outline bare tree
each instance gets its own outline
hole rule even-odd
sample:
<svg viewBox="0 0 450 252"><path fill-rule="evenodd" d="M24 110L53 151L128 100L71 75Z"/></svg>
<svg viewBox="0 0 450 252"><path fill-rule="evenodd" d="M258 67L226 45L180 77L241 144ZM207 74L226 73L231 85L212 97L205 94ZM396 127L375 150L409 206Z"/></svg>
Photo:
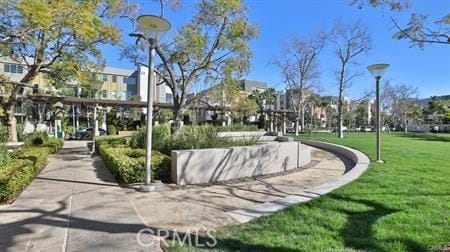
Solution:
<svg viewBox="0 0 450 252"><path fill-rule="evenodd" d="M306 101L309 95L313 94L313 90L317 87L320 74L318 63L318 56L324 47L326 39L324 33L321 32L311 37L293 37L288 39L284 44L284 54L279 58L272 61L272 64L276 65L281 71L282 77L288 91L289 98L296 116L295 125L295 134L298 135L298 125L300 119L302 127L301 128L304 132L305 120L305 113Z"/></svg>
<svg viewBox="0 0 450 252"><path fill-rule="evenodd" d="M381 121L388 124L395 124L396 119L395 116L394 108L398 102L397 96L396 94L396 90L393 84L391 84L391 80L386 80L382 86L381 88L380 101L380 106L381 112L380 110Z"/></svg>
<svg viewBox="0 0 450 252"><path fill-rule="evenodd" d="M418 96L418 91L417 87L410 86L405 84L400 84L396 86L396 92L398 97L398 101L397 105L395 109L401 120L405 134L407 132L408 120L408 110L414 103Z"/></svg>
<svg viewBox="0 0 450 252"><path fill-rule="evenodd" d="M388 79L383 86L381 92L381 106L385 120L389 118L388 120L395 126L401 126L405 132L407 132L408 116L409 109L414 103L418 96L418 91L417 87L400 83L401 84L393 84Z"/></svg>
<svg viewBox="0 0 450 252"><path fill-rule="evenodd" d="M352 69L352 66L357 65L357 58L362 55L370 52L372 48L372 40L365 25L360 20L352 24L346 25L340 22L336 22L333 28L329 39L334 46L336 56L339 60L339 69L335 72L339 90L338 101L338 117L337 119L338 133L339 138L343 138L342 116L343 104L343 94L346 89L351 86L352 82L360 73Z"/></svg>

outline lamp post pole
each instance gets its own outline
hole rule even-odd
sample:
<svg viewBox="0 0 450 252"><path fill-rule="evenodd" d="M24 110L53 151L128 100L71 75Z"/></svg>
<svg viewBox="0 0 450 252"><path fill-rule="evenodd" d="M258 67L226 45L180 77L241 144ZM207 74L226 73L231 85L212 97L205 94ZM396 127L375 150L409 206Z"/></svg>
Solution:
<svg viewBox="0 0 450 252"><path fill-rule="evenodd" d="M95 139L97 131L98 126L97 117L98 104L97 101L97 94L98 90L96 90L94 94L95 100L94 113L93 117L94 123L92 133L92 147L91 154L94 154L95 152Z"/></svg>
<svg viewBox="0 0 450 252"><path fill-rule="evenodd" d="M379 83L381 76L377 76L376 79L376 161L380 163L384 162L381 159L381 127L380 122L381 124L380 115L380 92Z"/></svg>
<svg viewBox="0 0 450 252"><path fill-rule="evenodd" d="M155 186L150 182L152 182L151 175L152 171L151 170L151 162L152 140L152 128L153 106L153 100L152 91L154 84L154 77L153 79L154 71L155 43L155 39L148 39L150 47L149 54L149 66L148 79L147 102L147 114L146 147L146 152L145 167L146 171L145 184L140 187L141 191L145 191L147 192L155 190Z"/></svg>
<svg viewBox="0 0 450 252"><path fill-rule="evenodd" d="M131 36L135 36L141 38L145 38L149 44L149 53L148 76L147 105L146 151L145 168L146 173L145 178L145 183L138 189L143 192L150 192L156 190L156 186L152 184L151 173L152 175L151 166L152 143L153 105L153 87L155 86L154 69L154 60L156 52L155 48L159 39L169 30L171 26L169 22L161 17L150 15L142 15L137 18L141 34L132 33Z"/></svg>
<svg viewBox="0 0 450 252"><path fill-rule="evenodd" d="M367 67L367 68L371 74L375 77L376 81L376 162L380 163L384 163L381 159L381 129L380 108L380 90L379 83L381 78L384 74L386 70L389 66L389 64L375 64Z"/></svg>

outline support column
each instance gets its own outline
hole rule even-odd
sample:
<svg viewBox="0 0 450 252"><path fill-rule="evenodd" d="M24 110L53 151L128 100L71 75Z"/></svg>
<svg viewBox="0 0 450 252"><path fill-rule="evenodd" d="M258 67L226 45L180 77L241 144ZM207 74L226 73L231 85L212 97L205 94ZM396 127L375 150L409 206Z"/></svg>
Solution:
<svg viewBox="0 0 450 252"><path fill-rule="evenodd" d="M274 112L274 131L277 132L278 132L278 116L276 112Z"/></svg>
<svg viewBox="0 0 450 252"><path fill-rule="evenodd" d="M270 132L273 132L274 131L273 118L273 112L271 111L269 111L270 128Z"/></svg>

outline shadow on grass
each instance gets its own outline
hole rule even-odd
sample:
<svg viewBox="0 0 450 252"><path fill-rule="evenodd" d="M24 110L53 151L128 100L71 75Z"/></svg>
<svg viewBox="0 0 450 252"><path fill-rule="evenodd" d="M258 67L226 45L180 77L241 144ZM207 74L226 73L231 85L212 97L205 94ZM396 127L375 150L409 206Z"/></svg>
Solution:
<svg viewBox="0 0 450 252"><path fill-rule="evenodd" d="M339 240L342 240L345 248L360 251L389 251L389 246L384 245L396 243L402 244L406 251L425 251L427 248L422 244L414 240L398 237L376 238L374 227L380 219L384 218L401 210L390 208L382 204L375 201L363 199L357 199L333 194L329 194L330 198L340 201L344 207L339 207L336 211L346 214L347 222L339 231ZM272 247L270 243L255 244L251 244L247 241L230 237L231 238L218 238L217 245L213 248L219 251L299 251L295 249L287 247ZM370 209L367 210L353 210L346 207L352 204L361 204ZM325 249L335 249L333 248L322 248ZM207 237L202 238L207 240Z"/></svg>
<svg viewBox="0 0 450 252"><path fill-rule="evenodd" d="M446 142L450 142L450 134L443 134L445 135L440 134L436 134L420 133L406 133L402 134L397 134L397 136L408 138L416 140L431 141Z"/></svg>

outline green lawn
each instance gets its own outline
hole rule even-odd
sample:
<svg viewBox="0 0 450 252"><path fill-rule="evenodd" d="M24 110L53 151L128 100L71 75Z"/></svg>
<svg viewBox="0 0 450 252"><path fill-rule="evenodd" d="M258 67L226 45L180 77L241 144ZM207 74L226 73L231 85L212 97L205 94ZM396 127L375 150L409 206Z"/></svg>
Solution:
<svg viewBox="0 0 450 252"><path fill-rule="evenodd" d="M215 250L238 251L331 251L367 250L376 251L422 251L438 249L445 245L450 246L450 135L412 134L394 133L382 135L382 158L386 164L372 163L368 171L355 181L318 199L286 209L270 216L257 219L247 224L230 227L215 234L218 240ZM368 154L372 160L375 156L375 133L355 133L346 135L344 139L338 139L332 134L320 134L314 136L314 140L327 141L352 147ZM195 250L198 248L177 248L173 250ZM304 135L308 140L310 135Z"/></svg>

